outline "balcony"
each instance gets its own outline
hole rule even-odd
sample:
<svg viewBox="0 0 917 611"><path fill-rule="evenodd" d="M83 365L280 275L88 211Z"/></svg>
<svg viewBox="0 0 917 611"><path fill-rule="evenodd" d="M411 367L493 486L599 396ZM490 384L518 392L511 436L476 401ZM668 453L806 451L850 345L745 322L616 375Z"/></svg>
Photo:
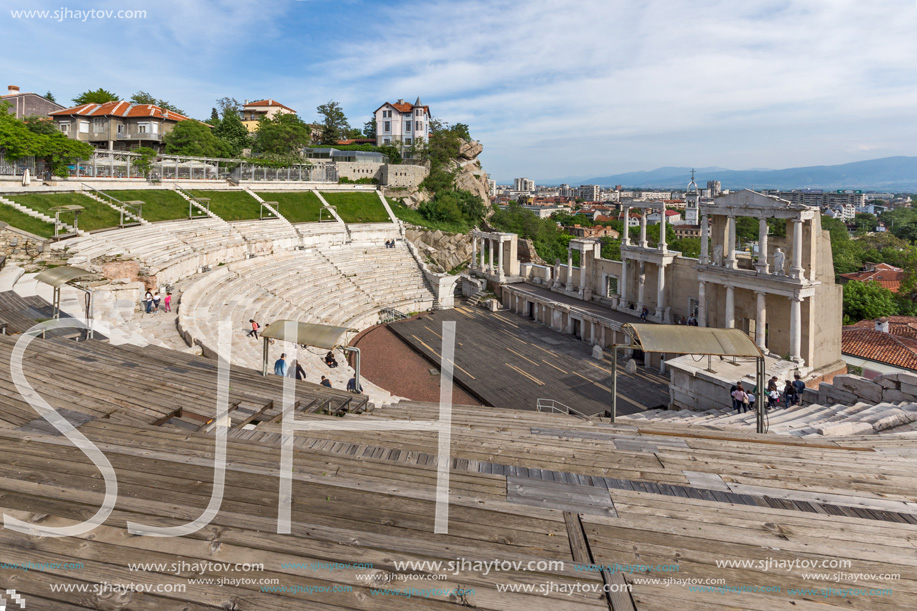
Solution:
<svg viewBox="0 0 917 611"><path fill-rule="evenodd" d="M156 134L148 132L126 132L126 133L117 133L117 140L135 140L155 142L161 142L162 138L161 134Z"/></svg>

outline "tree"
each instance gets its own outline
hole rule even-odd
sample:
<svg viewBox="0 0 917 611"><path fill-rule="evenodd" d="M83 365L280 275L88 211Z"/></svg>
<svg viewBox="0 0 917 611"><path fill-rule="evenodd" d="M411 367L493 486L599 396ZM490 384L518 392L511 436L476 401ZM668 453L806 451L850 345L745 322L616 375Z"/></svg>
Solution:
<svg viewBox="0 0 917 611"><path fill-rule="evenodd" d="M376 127L377 129L375 117L373 117L364 124L363 131L363 136L367 138L376 138L377 136Z"/></svg>
<svg viewBox="0 0 917 611"><path fill-rule="evenodd" d="M44 161L48 166L52 174L59 176L66 176L70 173L68 166L80 159L89 159L93 150L92 145L67 138L64 134L55 130L51 133L45 133L44 128L33 131L26 123L15 118L15 116L8 113L8 104L0 101L0 148L4 149L6 158L13 160L31 156Z"/></svg>
<svg viewBox="0 0 917 611"><path fill-rule="evenodd" d="M320 140L321 144L334 144L345 137L350 128L349 124L340 104L332 100L317 107L317 111L321 118L322 130Z"/></svg>
<svg viewBox="0 0 917 611"><path fill-rule="evenodd" d="M684 257L697 258L700 256L701 244L701 239L697 237L688 237L684 238L677 238L670 243L670 249L681 252Z"/></svg>
<svg viewBox="0 0 917 611"><path fill-rule="evenodd" d="M157 155L157 151L148 147L140 147L132 151L140 155L140 156L132 160L132 164L144 177L148 177L152 169L152 164Z"/></svg>
<svg viewBox="0 0 917 611"><path fill-rule="evenodd" d="M278 114L272 119L263 117L259 120L253 148L254 152L284 157L298 156L302 148L310 144L311 136L311 130L296 114Z"/></svg>
<svg viewBox="0 0 917 611"><path fill-rule="evenodd" d="M242 122L237 111L229 110L217 123L214 130L214 135L226 144L231 156L239 156L245 148L251 147L251 134Z"/></svg>
<svg viewBox="0 0 917 611"><path fill-rule="evenodd" d="M147 92L141 91L137 91L130 99L131 102L135 104L148 104L157 106L164 110L174 112L178 114L185 115L185 112L177 107L162 99L157 99Z"/></svg>
<svg viewBox="0 0 917 611"><path fill-rule="evenodd" d="M868 282L850 281L843 285L843 302L844 324L852 324L860 320L873 319L885 316L897 315L897 304L893 293L875 282Z"/></svg>
<svg viewBox="0 0 917 611"><path fill-rule="evenodd" d="M32 115L33 116L24 117L22 121L25 126L33 133L47 135L52 135L61 132L54 124L52 120L47 117Z"/></svg>
<svg viewBox="0 0 917 611"><path fill-rule="evenodd" d="M73 99L74 104L79 105L91 103L99 104L103 104L110 101L115 101L119 100L119 96L112 92L100 88L96 90L89 90L81 94Z"/></svg>
<svg viewBox="0 0 917 611"><path fill-rule="evenodd" d="M212 107L212 111L210 117L206 122L212 126L215 127L219 125L221 119L217 110L215 107Z"/></svg>
<svg viewBox="0 0 917 611"><path fill-rule="evenodd" d="M747 242L755 241L758 239L759 225L758 219L751 217L737 217L736 222L736 235L739 239L740 244Z"/></svg>
<svg viewBox="0 0 917 611"><path fill-rule="evenodd" d="M910 241L913 244L917 245L917 221L913 221L895 229L895 234L898 238Z"/></svg>
<svg viewBox="0 0 917 611"><path fill-rule="evenodd" d="M56 102L55 96L49 91L47 91L45 95L43 97L48 100L52 102Z"/></svg>
<svg viewBox="0 0 917 611"><path fill-rule="evenodd" d="M875 215L862 213L857 213L853 221L853 225L855 226L855 233L858 235L863 235L869 232L875 231L877 224L877 218Z"/></svg>
<svg viewBox="0 0 917 611"><path fill-rule="evenodd" d="M194 120L185 120L176 124L171 131L164 136L165 152L171 154L191 156L215 157L219 158L231 156L230 148L227 143L215 136L212 128L207 125Z"/></svg>

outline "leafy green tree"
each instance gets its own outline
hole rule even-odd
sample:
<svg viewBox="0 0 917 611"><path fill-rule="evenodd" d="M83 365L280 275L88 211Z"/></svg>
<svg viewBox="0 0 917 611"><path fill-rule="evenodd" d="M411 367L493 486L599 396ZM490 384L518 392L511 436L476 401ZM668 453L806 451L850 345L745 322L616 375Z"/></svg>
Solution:
<svg viewBox="0 0 917 611"><path fill-rule="evenodd" d="M772 235L776 237L786 237L786 226L787 224L786 219L770 218L767 220L769 228L769 235Z"/></svg>
<svg viewBox="0 0 917 611"><path fill-rule="evenodd" d="M147 104L157 106L165 110L177 113L183 115L187 114L185 112L167 101L162 99L157 99L146 91L137 91L129 100L134 104L146 105Z"/></svg>
<svg viewBox="0 0 917 611"><path fill-rule="evenodd" d="M838 219L833 218L829 216L821 215L821 224L823 229L829 232L832 245L839 242L846 241L850 239L849 233L845 224Z"/></svg>
<svg viewBox="0 0 917 611"><path fill-rule="evenodd" d="M22 120L24 125L32 132L37 134L50 135L59 133L59 129L54 124L48 117L43 117L35 115L22 118Z"/></svg>
<svg viewBox="0 0 917 611"><path fill-rule="evenodd" d="M215 135L212 128L207 125L194 120L188 120L177 123L170 132L164 136L165 152L171 154L191 156L216 157L231 157L231 152L228 144Z"/></svg>
<svg viewBox="0 0 917 611"><path fill-rule="evenodd" d="M558 228L554 220L549 218L543 219L536 216L532 211L524 209L518 203L511 203L504 209L495 211L488 222L499 230L515 233L524 239L531 239L539 256L549 264L553 264L556 259L566 260L567 247L572 237Z"/></svg>
<svg viewBox="0 0 917 611"><path fill-rule="evenodd" d="M117 101L119 98L118 94L100 88L96 90L89 90L81 94L73 99L74 104L79 105L91 103L102 104L111 101Z"/></svg>
<svg viewBox="0 0 917 611"><path fill-rule="evenodd" d="M376 121L374 116L364 124L363 129L363 136L367 138L377 138L376 125Z"/></svg>
<svg viewBox="0 0 917 611"><path fill-rule="evenodd" d="M243 150L251 145L252 137L249 131L242 122L238 112L230 110L224 114L221 120L220 118L214 128L214 135L225 143L228 148L229 156L240 156Z"/></svg>
<svg viewBox="0 0 917 611"><path fill-rule="evenodd" d="M866 282L850 281L843 285L843 302L844 324L852 324L861 320L873 319L885 316L897 315L897 304L893 293L875 282Z"/></svg>
<svg viewBox="0 0 917 611"><path fill-rule="evenodd" d="M263 117L259 120L253 148L254 152L283 157L299 156L302 148L309 145L311 138L311 130L296 114L278 114L272 119Z"/></svg>
<svg viewBox="0 0 917 611"><path fill-rule="evenodd" d="M875 215L863 213L857 213L853 221L853 225L855 226L855 233L858 235L863 235L869 232L873 232L877 227L877 223L878 219Z"/></svg>
<svg viewBox="0 0 917 611"><path fill-rule="evenodd" d="M48 100L52 102L56 102L55 96L49 91L47 91L45 95L43 97Z"/></svg>
<svg viewBox="0 0 917 611"><path fill-rule="evenodd" d="M157 155L157 151L148 147L138 147L132 151L140 155L140 156L132 160L132 165L145 177L149 177L152 167L153 162Z"/></svg>
<svg viewBox="0 0 917 611"><path fill-rule="evenodd" d="M321 131L320 143L328 145L335 144L337 141L345 138L351 128L340 104L332 100L326 103L318 106L317 111L321 118L322 132Z"/></svg>
<svg viewBox="0 0 917 611"><path fill-rule="evenodd" d="M736 217L736 235L738 238L740 244L758 240L759 224L758 219L751 217Z"/></svg>
<svg viewBox="0 0 917 611"><path fill-rule="evenodd" d="M212 126L217 127L221 121L219 113L215 107L212 107L212 111L210 117L206 122Z"/></svg>
<svg viewBox="0 0 917 611"><path fill-rule="evenodd" d="M68 166L79 159L89 159L94 148L90 145L67 137L56 130L52 133L44 133L40 128L37 132L8 112L8 103L0 102L0 148L4 149L6 158L13 160L31 156L44 161L48 166L52 174L59 176L69 175Z"/></svg>
<svg viewBox="0 0 917 611"><path fill-rule="evenodd" d="M683 256L691 258L697 258L700 256L701 244L701 239L697 237L688 237L684 238L675 238L670 244L671 249L682 253Z"/></svg>
<svg viewBox="0 0 917 611"><path fill-rule="evenodd" d="M917 245L917 221L913 221L897 228L895 232L896 237L909 241L913 244Z"/></svg>

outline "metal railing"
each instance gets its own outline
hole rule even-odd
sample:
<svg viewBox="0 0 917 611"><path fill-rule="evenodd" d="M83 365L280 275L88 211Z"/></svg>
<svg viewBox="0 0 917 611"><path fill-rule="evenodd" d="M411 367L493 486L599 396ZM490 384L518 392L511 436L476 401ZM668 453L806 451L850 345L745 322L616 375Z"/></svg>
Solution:
<svg viewBox="0 0 917 611"><path fill-rule="evenodd" d="M409 315L392 308L385 308L379 311L380 320L378 324L385 324L409 318Z"/></svg>
<svg viewBox="0 0 917 611"><path fill-rule="evenodd" d="M97 197L109 200L112 205L120 211L120 220L119 227L125 227L141 224L142 218L142 206L137 206L120 200L85 183L81 183L81 188L94 192ZM128 215L133 216L136 221L132 223L126 223L124 218Z"/></svg>
<svg viewBox="0 0 917 611"><path fill-rule="evenodd" d="M585 414L553 399L547 399L539 398L536 402L536 411L541 412L548 412L563 413L577 417L584 420L589 418Z"/></svg>

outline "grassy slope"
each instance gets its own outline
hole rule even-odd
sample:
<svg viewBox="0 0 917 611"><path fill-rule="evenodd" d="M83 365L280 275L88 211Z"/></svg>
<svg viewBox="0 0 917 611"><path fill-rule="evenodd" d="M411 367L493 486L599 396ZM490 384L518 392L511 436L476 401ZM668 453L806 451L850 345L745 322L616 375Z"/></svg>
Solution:
<svg viewBox="0 0 917 611"><path fill-rule="evenodd" d="M152 222L154 221L184 219L188 218L188 202L173 191L166 189L159 189L155 190L132 190L106 191L106 193L122 201L144 201L143 218Z"/></svg>
<svg viewBox="0 0 917 611"><path fill-rule="evenodd" d="M420 212L405 205L395 200L388 198L389 203L395 216L407 223L428 228L434 230L439 230L451 233L467 233L473 228L465 223L432 222L423 217Z"/></svg>
<svg viewBox="0 0 917 611"><path fill-rule="evenodd" d="M227 221L259 219L260 203L249 194L243 191L212 191L190 190L190 194L195 197L210 198L210 210L223 219Z"/></svg>
<svg viewBox="0 0 917 611"><path fill-rule="evenodd" d="M13 195L6 198L54 218L54 213L50 209L56 206L75 205L85 207L79 216L78 225L80 229L87 231L119 226L120 214L112 208L79 193L32 193L34 194ZM63 213L60 219L66 223L72 225L73 214Z"/></svg>
<svg viewBox="0 0 917 611"><path fill-rule="evenodd" d="M7 205L0 204L0 220L7 223L12 226L44 238L49 238L53 236L53 225L27 215Z"/></svg>
<svg viewBox="0 0 917 611"><path fill-rule="evenodd" d="M362 192L326 193L321 194L329 204L336 207L338 214L345 223L366 223L389 222L389 217L375 192Z"/></svg>
<svg viewBox="0 0 917 611"><path fill-rule="evenodd" d="M279 205L279 213L293 223L315 222L319 221L319 214L323 207L317 196L311 191L304 192L258 192L259 196L266 201L277 201ZM323 218L327 219L330 215L326 211Z"/></svg>

